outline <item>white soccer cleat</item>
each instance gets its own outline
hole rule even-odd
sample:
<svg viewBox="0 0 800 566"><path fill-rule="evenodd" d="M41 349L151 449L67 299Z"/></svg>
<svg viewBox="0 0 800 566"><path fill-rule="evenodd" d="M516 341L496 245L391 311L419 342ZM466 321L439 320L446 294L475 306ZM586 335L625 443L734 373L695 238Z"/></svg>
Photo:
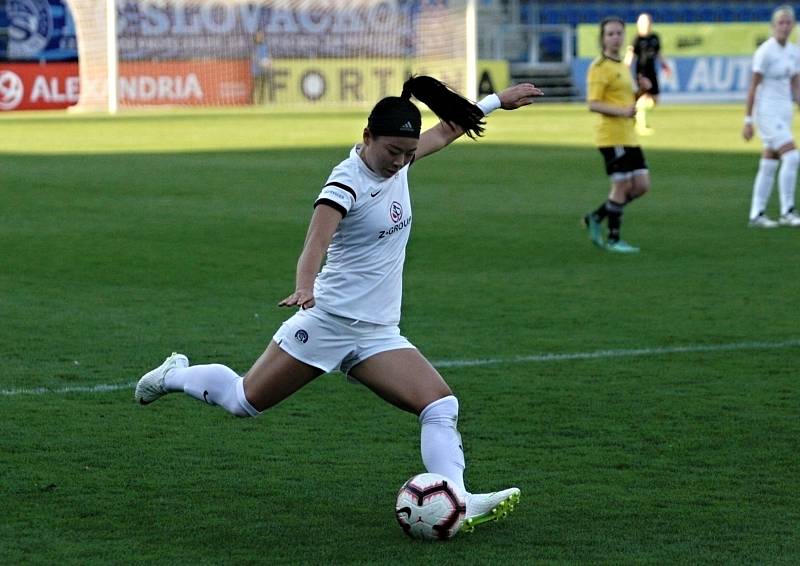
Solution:
<svg viewBox="0 0 800 566"><path fill-rule="evenodd" d="M793 212L789 212L779 217L778 222L780 226L795 227L800 227L800 216L799 216Z"/></svg>
<svg viewBox="0 0 800 566"><path fill-rule="evenodd" d="M520 490L517 488L510 488L497 492L482 494L466 494L466 518L460 530L464 532L472 532L476 526L489 521L496 521L506 517L509 513L513 511L520 498Z"/></svg>
<svg viewBox="0 0 800 566"><path fill-rule="evenodd" d="M135 401L143 405L149 404L168 393L164 383L167 373L173 369L188 367L189 363L185 355L173 352L161 365L147 373L138 381L135 390Z"/></svg>
<svg viewBox="0 0 800 566"><path fill-rule="evenodd" d="M778 227L779 223L769 218L764 214L762 213L757 216L749 220L748 226L755 228L762 228L769 229Z"/></svg>

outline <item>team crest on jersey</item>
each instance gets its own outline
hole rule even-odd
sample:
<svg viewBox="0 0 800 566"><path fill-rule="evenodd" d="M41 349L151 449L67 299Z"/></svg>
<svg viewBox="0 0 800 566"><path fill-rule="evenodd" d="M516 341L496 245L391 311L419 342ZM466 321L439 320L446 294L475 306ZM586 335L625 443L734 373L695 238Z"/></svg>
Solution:
<svg viewBox="0 0 800 566"><path fill-rule="evenodd" d="M389 216L394 225L384 230L380 230L378 234L378 239L382 239L398 232L408 226L411 221L411 215L404 217L404 211L402 205L396 201L393 201L389 208Z"/></svg>
<svg viewBox="0 0 800 566"><path fill-rule="evenodd" d="M297 341L302 343L306 343L308 341L309 337L308 333L305 330L301 329L296 332L294 336Z"/></svg>
<svg viewBox="0 0 800 566"><path fill-rule="evenodd" d="M400 221L403 217L403 209L401 204L396 201L393 201L390 206L390 217L392 221L396 223Z"/></svg>

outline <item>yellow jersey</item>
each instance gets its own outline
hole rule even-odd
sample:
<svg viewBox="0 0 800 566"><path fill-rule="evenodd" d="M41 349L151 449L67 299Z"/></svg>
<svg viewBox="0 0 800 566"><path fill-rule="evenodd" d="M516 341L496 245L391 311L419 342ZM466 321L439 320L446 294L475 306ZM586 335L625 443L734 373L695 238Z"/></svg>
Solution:
<svg viewBox="0 0 800 566"><path fill-rule="evenodd" d="M629 107L635 104L635 96L632 78L629 68L620 61L600 56L591 63L587 77L587 102L595 101L621 107ZM595 139L597 147L624 146L638 146L639 142L634 127L635 122L633 118L612 116L598 114L598 119L595 130Z"/></svg>

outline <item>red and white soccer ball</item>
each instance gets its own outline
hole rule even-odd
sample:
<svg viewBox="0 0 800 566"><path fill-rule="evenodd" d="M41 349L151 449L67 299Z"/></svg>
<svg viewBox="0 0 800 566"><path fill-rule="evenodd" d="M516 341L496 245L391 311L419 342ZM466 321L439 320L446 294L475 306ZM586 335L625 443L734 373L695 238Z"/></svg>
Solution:
<svg viewBox="0 0 800 566"><path fill-rule="evenodd" d="M449 539L457 533L465 518L466 512L466 503L450 480L441 475L432 473L423 473L410 478L399 490L396 503L396 518L406 534L416 539L441 540Z"/></svg>

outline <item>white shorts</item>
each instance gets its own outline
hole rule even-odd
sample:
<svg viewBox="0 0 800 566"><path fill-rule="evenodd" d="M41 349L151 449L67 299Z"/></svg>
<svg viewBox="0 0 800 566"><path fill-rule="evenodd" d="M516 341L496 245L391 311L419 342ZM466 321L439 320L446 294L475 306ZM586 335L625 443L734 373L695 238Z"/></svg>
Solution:
<svg viewBox="0 0 800 566"><path fill-rule="evenodd" d="M327 372L337 369L346 374L357 364L381 352L415 347L401 334L398 325L380 325L359 321L330 314L317 308L300 310L280 326L273 338L280 348L298 360Z"/></svg>
<svg viewBox="0 0 800 566"><path fill-rule="evenodd" d="M755 123L764 148L770 150L775 151L794 140L791 129L792 119L791 111L788 114L784 113L769 113L759 114L756 116Z"/></svg>

